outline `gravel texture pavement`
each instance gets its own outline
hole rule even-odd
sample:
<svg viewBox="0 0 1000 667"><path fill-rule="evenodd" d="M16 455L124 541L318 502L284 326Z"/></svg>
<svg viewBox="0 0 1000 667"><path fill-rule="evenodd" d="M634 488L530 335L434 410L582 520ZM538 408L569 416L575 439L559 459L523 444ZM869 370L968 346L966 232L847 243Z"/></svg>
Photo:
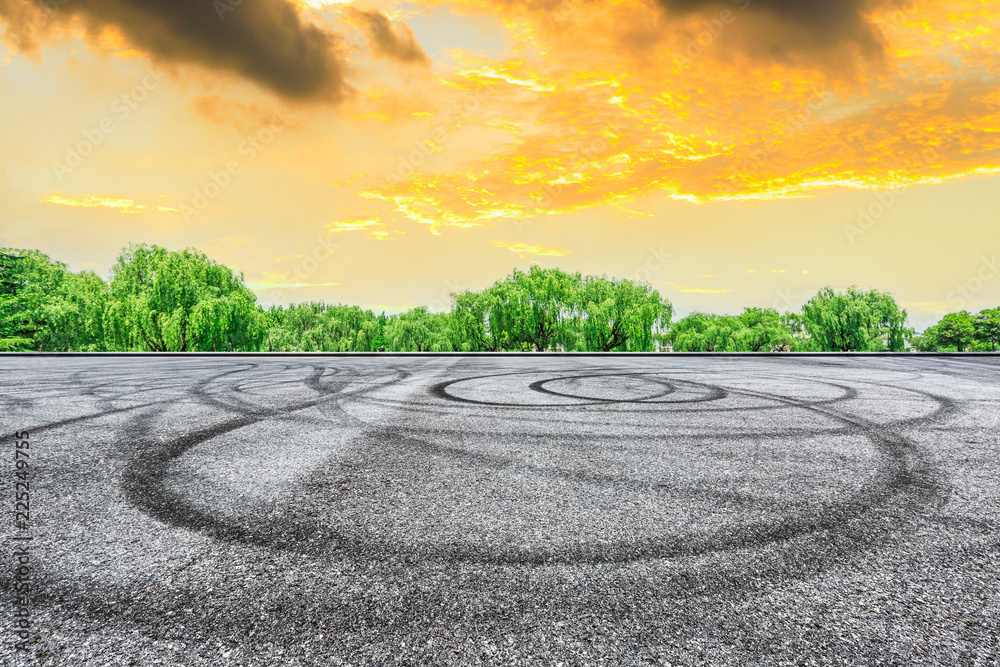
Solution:
<svg viewBox="0 0 1000 667"><path fill-rule="evenodd" d="M989 356L423 356L1 357L5 547L1 573L2 665L367 665L371 664L546 665L998 664L1000 660L1000 358ZM15 526L15 432L29 432L30 520ZM15 584L30 582L28 651L17 649ZM18 573L16 551L29 544L28 572Z"/></svg>

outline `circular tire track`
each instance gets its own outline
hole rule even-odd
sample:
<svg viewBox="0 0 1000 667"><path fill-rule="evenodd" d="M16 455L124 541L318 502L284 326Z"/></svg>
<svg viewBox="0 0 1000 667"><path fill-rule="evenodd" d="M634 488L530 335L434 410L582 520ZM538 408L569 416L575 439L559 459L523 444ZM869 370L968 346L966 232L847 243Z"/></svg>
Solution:
<svg viewBox="0 0 1000 667"><path fill-rule="evenodd" d="M771 393L643 373L600 373L554 374L526 384L530 392L577 401L573 403L524 404L481 400L455 395L448 390L460 383L491 382L497 377L530 376L538 372L505 373L461 378L432 384L429 395L454 404L490 409L558 408L568 410L614 405L652 406L669 413L678 404L692 404L679 409L698 411L701 405L733 397L757 399L762 405L719 408L713 410L749 413L769 409L804 410L838 425L845 434L862 436L877 449L883 461L874 483L839 501L805 513L790 513L775 521L751 523L705 536L659 535L591 545L573 544L558 548L529 548L500 544L453 544L433 547L383 539L379 534L341 529L319 520L289 516L280 530L271 525L243 525L190 506L185 497L170 488L167 471L172 461L214 438L270 418L295 419L298 412L323 403L330 411L327 417L338 420L351 419L334 400L357 375L346 371L339 382L323 385L324 368L317 365L303 383L320 397L279 408L249 410L242 397L231 403L214 394L206 398L204 381L195 388L196 395L240 415L216 426L186 435L160 448L150 447L134 461L124 476L127 496L137 507L159 519L220 537L268 547L318 553L335 544L338 554L381 552L403 558L518 565L621 563L654 558L665 558L768 545L838 528L907 495L911 503L924 503L935 491L934 474L912 441L880 424L855 417L833 407L858 395L854 387L831 383L815 383L841 390L840 397L801 400ZM370 439L392 449L410 451L417 455L447 456L464 464L498 471L516 464L511 458L439 444L401 428L377 428L370 430ZM661 385L662 391L635 398L611 399L548 389L546 385L559 381L625 377ZM570 471L521 464L517 467L537 475L562 477L581 485L612 486L628 483L609 474L575 474ZM950 409L946 401L926 392L916 392L938 404L933 416L940 416ZM678 394L678 387L695 395L663 401L658 399ZM668 485L650 485L649 492L654 494ZM370 392L351 392L356 399ZM230 393L239 391L235 382Z"/></svg>

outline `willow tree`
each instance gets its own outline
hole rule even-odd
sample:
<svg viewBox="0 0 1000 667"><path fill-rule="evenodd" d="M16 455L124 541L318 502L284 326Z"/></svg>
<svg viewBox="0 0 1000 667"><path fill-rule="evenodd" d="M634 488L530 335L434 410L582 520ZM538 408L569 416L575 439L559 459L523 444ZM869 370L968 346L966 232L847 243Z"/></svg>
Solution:
<svg viewBox="0 0 1000 667"><path fill-rule="evenodd" d="M114 349L158 351L257 351L265 337L265 322L254 295L244 284L243 276L194 249L172 252L157 245L131 245L122 251L113 267L105 323L108 339Z"/></svg>
<svg viewBox="0 0 1000 667"><path fill-rule="evenodd" d="M576 343L574 322L576 315L574 310L582 280L580 274L570 274L557 269L544 269L536 265L525 272L516 269L503 280L498 281L484 292L484 302L490 309L486 316L489 327L501 349L530 349L542 351L558 346L572 350Z"/></svg>
<svg viewBox="0 0 1000 667"><path fill-rule="evenodd" d="M41 297L41 290L33 289L34 295L28 294L27 265L29 261L21 252L11 249L3 249L0 253L0 351L33 350L38 329L31 312L37 308L32 297Z"/></svg>
<svg viewBox="0 0 1000 667"><path fill-rule="evenodd" d="M794 344L793 332L787 327L781 315L775 309L750 307L744 309L743 313L736 318L740 325L733 334L732 351L761 352L791 350Z"/></svg>
<svg viewBox="0 0 1000 667"><path fill-rule="evenodd" d="M577 305L582 279L579 273L572 274L556 269L544 269L536 265L525 271L515 270L480 293L468 292L456 295L453 316L453 331L463 342L454 348L463 350L463 345L475 350L531 350L542 351L554 348L576 349L580 341Z"/></svg>
<svg viewBox="0 0 1000 667"><path fill-rule="evenodd" d="M320 350L344 352L351 351L371 351L376 343L379 331L379 319L371 310L365 310L358 306L339 305L328 306L321 316L320 325L326 341Z"/></svg>
<svg viewBox="0 0 1000 667"><path fill-rule="evenodd" d="M64 263L51 260L47 255L35 250L2 249L0 253L0 350L73 351L91 351L104 349L103 315L107 296L107 285L93 272L72 273Z"/></svg>
<svg viewBox="0 0 1000 667"><path fill-rule="evenodd" d="M742 327L737 317L732 316L695 312L679 320L671 326L666 337L675 351L694 352L714 352L731 350L733 346L733 334Z"/></svg>
<svg viewBox="0 0 1000 667"><path fill-rule="evenodd" d="M326 351L337 352L370 351L381 345L379 336L382 326L379 318L369 310L364 310L357 306L333 305L321 301L289 305L286 309L270 310L265 316L271 325L268 335L268 349L283 351Z"/></svg>
<svg viewBox="0 0 1000 667"><path fill-rule="evenodd" d="M509 349L509 331L505 331L503 326L505 319L499 311L501 306L494 291L480 292L466 291L455 295L455 301L452 313L454 331L457 338L461 340L461 347L471 351L494 351Z"/></svg>
<svg viewBox="0 0 1000 667"><path fill-rule="evenodd" d="M828 351L900 351L904 349L907 336L912 335L912 331L906 327L907 312L899 307L890 293L873 290L865 292L853 287L844 293L837 293L828 287L821 290L802 307L806 327L812 339L820 349Z"/></svg>
<svg viewBox="0 0 1000 667"><path fill-rule="evenodd" d="M624 279L615 280L604 277L585 276L577 295L577 308L581 318L582 335L586 349L594 351L652 351L654 334L669 323L672 315L672 305L648 284Z"/></svg>
<svg viewBox="0 0 1000 667"><path fill-rule="evenodd" d="M384 329L384 337L386 348L391 351L442 352L455 350L450 325L451 317L447 313L430 313L426 307L419 307L387 319Z"/></svg>

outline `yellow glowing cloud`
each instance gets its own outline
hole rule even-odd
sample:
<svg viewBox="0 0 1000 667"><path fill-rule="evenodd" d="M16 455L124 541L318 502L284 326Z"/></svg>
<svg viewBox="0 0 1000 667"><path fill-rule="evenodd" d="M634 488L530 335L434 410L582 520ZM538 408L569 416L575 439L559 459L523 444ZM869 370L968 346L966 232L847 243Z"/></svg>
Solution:
<svg viewBox="0 0 1000 667"><path fill-rule="evenodd" d="M494 244L498 247L506 249L524 258L528 255L535 256L542 256L563 257L572 253L568 250L542 245L531 245L523 243L508 243L500 241L495 241Z"/></svg>
<svg viewBox="0 0 1000 667"><path fill-rule="evenodd" d="M54 193L40 200L43 203L82 208L108 208L124 214L131 214L143 212L158 212L177 213L178 209L172 207L158 206L149 206L138 203L134 200L125 198L111 198L94 195L88 195L81 197L75 197L59 193Z"/></svg>
<svg viewBox="0 0 1000 667"><path fill-rule="evenodd" d="M342 233L347 232L362 231L366 232L369 236L378 240L385 240L392 237L389 236L390 232L385 229L385 224L375 219L357 219L351 220L335 222L328 224L325 228L332 233ZM393 230L397 233L402 233L397 230Z"/></svg>
<svg viewBox="0 0 1000 667"><path fill-rule="evenodd" d="M733 292L733 289L708 288L693 286L684 283L663 281L661 284L668 285L678 292L683 293L708 294L720 294Z"/></svg>
<svg viewBox="0 0 1000 667"><path fill-rule="evenodd" d="M338 286L341 284L337 282L309 283L268 282L264 281L247 281L247 286L251 289L255 291L278 288L284 289L289 288L306 288L317 287Z"/></svg>

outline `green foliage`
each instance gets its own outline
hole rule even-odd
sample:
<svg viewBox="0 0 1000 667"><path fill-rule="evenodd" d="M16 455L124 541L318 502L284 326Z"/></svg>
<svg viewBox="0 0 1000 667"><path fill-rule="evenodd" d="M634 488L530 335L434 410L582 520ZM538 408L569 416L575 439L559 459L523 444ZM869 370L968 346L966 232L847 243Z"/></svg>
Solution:
<svg viewBox="0 0 1000 667"><path fill-rule="evenodd" d="M672 316L672 305L649 285L624 279L620 280L589 276L584 278L579 293L577 307L582 316L583 343L588 351L652 351L655 334L668 325Z"/></svg>
<svg viewBox="0 0 1000 667"><path fill-rule="evenodd" d="M793 335L784 325L776 309L748 308L738 317L741 327L734 332L733 337L735 350L755 352L768 351L783 351L792 349Z"/></svg>
<svg viewBox="0 0 1000 667"><path fill-rule="evenodd" d="M336 352L373 351L380 329L379 319L370 311L356 306L330 305L318 301L301 304L294 304L281 310L281 314L272 320L281 322L271 328L268 334L269 349L276 351Z"/></svg>
<svg viewBox="0 0 1000 667"><path fill-rule="evenodd" d="M255 295L244 285L242 276L193 249L173 253L157 245L131 245L120 254L113 268L105 324L108 341L114 349L158 351L257 351L264 338L266 320L256 305Z"/></svg>
<svg viewBox="0 0 1000 667"><path fill-rule="evenodd" d="M384 326L384 339L387 349L398 351L435 352L454 351L451 332L451 318L447 313L429 313L426 307L419 307L387 320Z"/></svg>
<svg viewBox="0 0 1000 667"><path fill-rule="evenodd" d="M725 316L695 312L674 323L667 335L667 339L675 351L696 352L709 352L726 350L729 342L729 327L726 322L719 322L728 318Z"/></svg>
<svg viewBox="0 0 1000 667"><path fill-rule="evenodd" d="M987 309L982 311L976 316L974 325L975 335L976 339L985 345L988 344L991 351L995 352L997 344L1000 340L1000 307L992 309Z"/></svg>
<svg viewBox="0 0 1000 667"><path fill-rule="evenodd" d="M920 351L996 351L996 346L1000 336L1000 308L984 310L974 316L966 311L947 314L938 322L911 340L911 346Z"/></svg>
<svg viewBox="0 0 1000 667"><path fill-rule="evenodd" d="M747 308L740 316L694 313L678 321L670 330L668 340L675 351L732 352L763 352L792 350L796 339L788 324L788 316L781 316L775 309Z"/></svg>
<svg viewBox="0 0 1000 667"><path fill-rule="evenodd" d="M907 312L900 309L890 294L874 290L863 292L852 286L846 293L837 293L828 287L821 290L803 307L805 327L818 348L825 351L900 351L904 349L907 336L912 336L912 331L906 327Z"/></svg>
<svg viewBox="0 0 1000 667"><path fill-rule="evenodd" d="M802 313L786 312L779 317L779 324L792 336L788 343L789 351L802 352L820 351L815 340L813 340L808 331L805 317Z"/></svg>
<svg viewBox="0 0 1000 667"><path fill-rule="evenodd" d="M543 351L557 345L572 348L576 345L576 336L570 325L574 317L573 303L581 279L580 274L568 274L558 269L544 269L533 265L526 274L515 269L507 279L494 285L497 298L507 306L501 310L508 316L504 326L513 349L526 348Z"/></svg>
<svg viewBox="0 0 1000 667"><path fill-rule="evenodd" d="M64 264L53 261L43 253L33 250L0 249L0 351L33 350L37 351L104 350L103 314L106 304L108 289L104 282L92 272L72 274Z"/></svg>
<svg viewBox="0 0 1000 667"><path fill-rule="evenodd" d="M966 351L975 340L975 319L966 311L945 315L935 326L934 334L939 348L954 348L959 352Z"/></svg>
<svg viewBox="0 0 1000 667"><path fill-rule="evenodd" d="M507 350L566 350L619 351L652 350L656 333L670 321L672 305L647 284L576 274L533 266L527 273L515 270L505 279L479 293L467 292L456 295L453 316L453 331L463 342L454 348L488 351Z"/></svg>
<svg viewBox="0 0 1000 667"><path fill-rule="evenodd" d="M422 306L392 317L353 306L316 302L261 308L240 275L194 249L172 252L154 245L131 245L122 251L113 268L110 286L93 272L74 273L37 250L0 249L0 351L65 351L78 350L367 352L380 350L433 352L456 351L649 351L662 341L678 351L733 352L796 351L901 351L908 341L915 350L995 351L1000 338L1000 308L949 314L918 336L906 326L907 315L888 293L851 288L842 294L823 288L797 313L747 307L739 316L694 312L670 327L673 306L648 284L537 267L513 272L482 291L457 293L450 313L432 313Z"/></svg>

